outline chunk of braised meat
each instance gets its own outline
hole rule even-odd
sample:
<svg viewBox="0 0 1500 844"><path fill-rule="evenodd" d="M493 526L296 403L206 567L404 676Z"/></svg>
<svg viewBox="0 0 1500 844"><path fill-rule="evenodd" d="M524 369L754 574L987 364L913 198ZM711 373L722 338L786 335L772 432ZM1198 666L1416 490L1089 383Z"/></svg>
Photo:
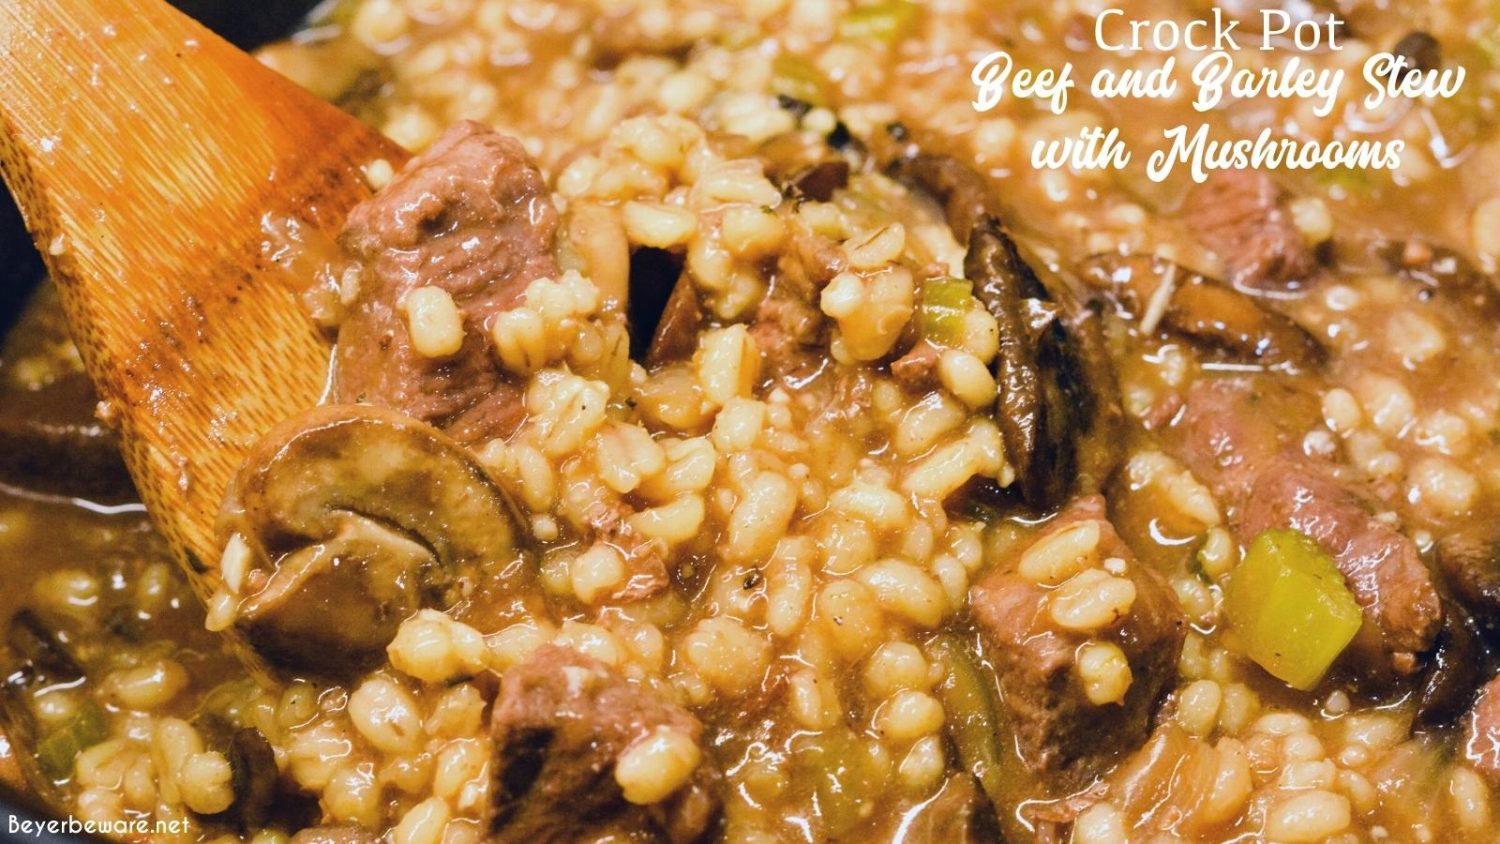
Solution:
<svg viewBox="0 0 1500 844"><path fill-rule="evenodd" d="M1020 558L1000 562L995 572L970 591L970 603L988 656L998 674L1002 695L1022 758L1032 771L1057 771L1079 766L1092 772L1111 760L1118 752L1138 746L1146 736L1154 709L1173 681L1186 630L1186 620L1172 591L1160 576L1137 561L1106 519L1104 498L1093 496L1074 502L1055 519L1038 542L1082 521L1094 521L1099 529L1098 560L1122 560L1122 576L1133 584L1135 595L1130 611L1098 630L1085 633L1058 625L1049 612L1049 589L1024 578L1015 570ZM1117 645L1126 657L1133 679L1120 703L1091 703L1076 668L1080 646L1091 640Z"/></svg>
<svg viewBox="0 0 1500 844"><path fill-rule="evenodd" d="M1237 288L1255 292L1287 291L1301 287L1318 266L1315 255L1283 204L1282 192L1272 177L1261 170L1218 171L1189 192L1182 212L1200 241L1224 262L1227 280Z"/></svg>
<svg viewBox="0 0 1500 844"><path fill-rule="evenodd" d="M1229 286L1165 260L1143 255L1127 256L1099 256L1088 261L1083 276L1111 293L1130 317L1139 320L1150 315L1164 330L1184 337L1227 362L1273 366L1287 364L1299 369L1308 369L1322 362L1325 351L1311 335L1289 318ZM1158 297L1164 298L1165 304L1158 304Z"/></svg>
<svg viewBox="0 0 1500 844"><path fill-rule="evenodd" d="M1179 455L1190 469L1213 487L1220 501L1232 507L1232 521L1241 542L1248 542L1261 531L1272 528L1293 528L1313 538L1330 554L1363 609L1366 622L1339 662L1366 679L1384 681L1411 677L1419 668L1418 656L1430 650L1441 626L1442 610L1436 586L1414 543L1405 534L1376 516L1371 502L1340 477L1332 464L1300 452L1301 435L1318 423L1317 397L1271 379L1233 379L1200 382L1191 387L1177 430Z"/></svg>
<svg viewBox="0 0 1500 844"><path fill-rule="evenodd" d="M1500 525L1485 523L1462 528L1441 537L1435 545L1435 557L1438 567L1454 597L1480 625L1482 631L1491 641L1500 642Z"/></svg>
<svg viewBox="0 0 1500 844"><path fill-rule="evenodd" d="M784 285L788 294L794 293L799 298L808 303L816 302L823 289L840 272L846 268L847 262L839 243L827 236L811 230L801 219L788 220L788 240L786 249L777 259L775 276L779 286Z"/></svg>
<svg viewBox="0 0 1500 844"><path fill-rule="evenodd" d="M760 302L748 331L762 357L763 372L775 379L805 380L816 374L826 363L820 345L826 334L826 325L820 312L807 301L782 289L774 289Z"/></svg>
<svg viewBox="0 0 1500 844"><path fill-rule="evenodd" d="M492 316L517 304L531 281L559 274L551 253L558 220L542 176L519 143L470 121L451 126L425 153L411 161L391 183L352 211L339 240L347 255L362 266L357 298L338 335L337 396L341 402L378 404L397 409L442 428L460 442L473 442L510 434L524 415L519 386L505 377L491 349L487 328ZM413 349L401 307L404 296L422 286L437 286L450 294L461 312L465 334L461 350L446 358L428 359Z"/></svg>
<svg viewBox="0 0 1500 844"><path fill-rule="evenodd" d="M471 122L461 122L448 129L427 152L413 160L388 186L352 211L339 242L361 269L359 294L339 333L337 388L339 401L387 406L434 425L462 444L471 444L511 434L525 416L522 386L503 372L492 350L488 328L495 315L519 304L532 281L559 275L552 251L558 220L543 177L518 142ZM422 286L437 286L450 293L462 316L465 339L457 354L430 360L413 349L400 304L407 293ZM606 533L625 550L632 572L628 597L640 597L666 587L665 563L623 524L604 511L577 528L589 535Z"/></svg>
<svg viewBox="0 0 1500 844"><path fill-rule="evenodd" d="M773 379L805 380L819 372L826 360L827 322L816 303L823 289L846 265L842 250L835 241L810 229L800 220L789 221L787 247L777 259L771 288L759 304L749 327L749 332L762 356L764 373Z"/></svg>
<svg viewBox="0 0 1500 844"><path fill-rule="evenodd" d="M1317 541L1332 557L1364 613L1365 621L1346 655L1346 661L1367 661L1364 671L1379 676L1389 667L1402 676L1412 676L1421 666L1418 659L1433 646L1442 622L1442 606L1432 577L1411 538L1375 516L1370 505L1332 475L1327 468L1299 461L1279 460L1260 471L1237 519L1243 541L1271 528L1293 528Z"/></svg>
<svg viewBox="0 0 1500 844"><path fill-rule="evenodd" d="M495 749L494 810L488 842L536 844L602 839L613 835L625 840L659 840L680 844L702 840L717 824L720 801L716 792L720 774L705 760L686 783L659 803L641 806L627 801L613 774L621 754L659 728L679 731L698 743L703 727L689 712L647 688L629 682L602 663L564 647L544 646L522 663L504 672L491 720Z"/></svg>
<svg viewBox="0 0 1500 844"><path fill-rule="evenodd" d="M942 349L927 340L919 340L906 352L890 364L890 370L894 379L909 390L918 392L932 389L938 384L936 369L941 357Z"/></svg>
<svg viewBox="0 0 1500 844"><path fill-rule="evenodd" d="M1471 764L1493 784L1500 785L1500 676L1488 682L1481 690L1465 722L1461 751Z"/></svg>
<svg viewBox="0 0 1500 844"><path fill-rule="evenodd" d="M1300 389L1285 380L1273 378L1207 378L1196 381L1188 391L1174 431L1177 456L1202 480L1210 485L1221 504L1236 505L1249 491L1260 469L1275 459L1302 454L1301 445L1306 432L1321 424L1320 398L1312 391Z"/></svg>
<svg viewBox="0 0 1500 844"><path fill-rule="evenodd" d="M601 497L583 510L583 526L595 540L607 544L622 554L626 564L626 576L623 583L607 596L611 600L625 602L647 598L660 592L670 584L667 561L663 555L662 543L647 538L632 526L629 519L636 511L622 499L611 497Z"/></svg>

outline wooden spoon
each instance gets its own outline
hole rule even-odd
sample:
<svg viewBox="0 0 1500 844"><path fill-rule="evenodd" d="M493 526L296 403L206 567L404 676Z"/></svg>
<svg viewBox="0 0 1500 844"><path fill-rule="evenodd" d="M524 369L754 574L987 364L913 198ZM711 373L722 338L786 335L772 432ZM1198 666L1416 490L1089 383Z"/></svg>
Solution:
<svg viewBox="0 0 1500 844"><path fill-rule="evenodd" d="M0 0L0 166L55 280L83 361L102 398L101 414L119 428L129 471L150 512L205 602L218 582L214 524L226 487L250 445L272 425L318 402L327 382L330 347L297 299L319 244L330 244L349 208L371 194L361 167L382 159L398 169L408 156L393 143L260 64L160 0Z"/></svg>

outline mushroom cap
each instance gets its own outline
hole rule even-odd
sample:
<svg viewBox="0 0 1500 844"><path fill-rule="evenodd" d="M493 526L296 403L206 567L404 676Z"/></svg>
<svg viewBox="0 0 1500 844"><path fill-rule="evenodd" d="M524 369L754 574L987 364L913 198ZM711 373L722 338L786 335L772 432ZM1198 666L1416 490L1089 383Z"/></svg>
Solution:
<svg viewBox="0 0 1500 844"><path fill-rule="evenodd" d="M236 621L258 651L280 665L328 672L354 669L376 662L402 621L421 608L449 609L482 577L529 581L531 570L518 543L521 522L516 505L462 446L432 426L393 410L366 405L330 405L316 408L278 425L255 446L229 489L219 527L224 542L239 534L251 557L238 581Z"/></svg>

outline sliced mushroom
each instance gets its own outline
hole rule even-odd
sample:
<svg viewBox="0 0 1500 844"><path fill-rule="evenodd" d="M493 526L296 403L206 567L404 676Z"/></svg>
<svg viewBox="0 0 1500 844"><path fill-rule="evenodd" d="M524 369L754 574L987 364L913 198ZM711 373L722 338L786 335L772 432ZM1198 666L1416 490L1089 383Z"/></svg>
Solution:
<svg viewBox="0 0 1500 844"><path fill-rule="evenodd" d="M822 202L830 201L836 191L846 187L851 173L850 163L823 138L810 132L790 132L767 139L757 151L765 164L766 173L789 197L810 199Z"/></svg>
<svg viewBox="0 0 1500 844"><path fill-rule="evenodd" d="M230 593L240 598L235 619L261 653L287 666L334 670L358 667L376 660L402 620L420 608L453 606L461 584L486 576L518 581L529 577L518 547L519 523L514 504L462 447L436 429L395 411L361 405L322 407L290 420L268 434L250 455L228 494L220 529L229 549L221 573Z"/></svg>
<svg viewBox="0 0 1500 844"><path fill-rule="evenodd" d="M265 826L278 799L277 789L279 775L273 748L263 733L254 727L237 727L218 714L201 713L193 719L193 724L208 747L223 754L230 766L233 801L227 809L210 816L242 830L252 830Z"/></svg>
<svg viewBox="0 0 1500 844"><path fill-rule="evenodd" d="M1471 703L1478 688L1486 677L1484 652L1475 620L1466 612L1445 600L1443 607L1443 626L1436 639L1436 645L1427 657L1416 699L1415 717L1424 725L1437 726L1453 723Z"/></svg>
<svg viewBox="0 0 1500 844"><path fill-rule="evenodd" d="M890 159L889 170L895 178L918 187L927 192L944 207L950 228L956 237L962 239L986 216L1000 217L1000 210L980 175L957 159L950 156L925 153L910 139L904 128L894 125L888 128L896 148L883 154Z"/></svg>
<svg viewBox="0 0 1500 844"><path fill-rule="evenodd" d="M1050 508L1063 502L1077 474L1077 448L1072 433L1079 424L1076 388L1081 385L1075 358L1066 347L1067 339L1057 319L1057 313L1032 270L1021 259L1013 242L1003 233L994 217L983 217L971 231L964 273L974 286L976 296L998 320L1000 340L995 366L999 391L998 422L1009 460L1015 466L1023 498L1035 507Z"/></svg>
<svg viewBox="0 0 1500 844"><path fill-rule="evenodd" d="M11 618L6 643L10 651L13 670L21 670L54 684L66 684L81 681L85 676L84 670L72 652L64 634L56 628L47 624L31 609L22 609Z"/></svg>
<svg viewBox="0 0 1500 844"><path fill-rule="evenodd" d="M1226 280L1236 288L1254 295L1284 293L1304 288L1319 266L1318 254L1298 228L1287 206L1285 193L1271 175L1261 170L1216 171L1204 182L1189 189L1180 213L1198 241L1223 261Z"/></svg>
<svg viewBox="0 0 1500 844"><path fill-rule="evenodd" d="M705 318L694 283L688 274L683 273L675 283L657 321L645 359L646 364L652 367L691 357L696 348L698 332Z"/></svg>
<svg viewBox="0 0 1500 844"><path fill-rule="evenodd" d="M1439 41L1430 33L1420 30L1414 30L1409 32L1396 42L1391 51L1396 56L1406 61L1406 67L1399 72L1397 81L1404 83L1407 78L1415 74L1440 69L1443 63L1442 49Z"/></svg>
<svg viewBox="0 0 1500 844"><path fill-rule="evenodd" d="M1145 331L1154 331L1156 325L1183 336L1234 363L1272 366L1286 364L1303 370L1321 363L1325 352L1312 336L1289 318L1268 309L1259 301L1227 285L1160 258L1142 255L1124 256L1111 255L1094 257L1084 268L1084 277L1106 290L1132 317L1141 320Z"/></svg>
<svg viewBox="0 0 1500 844"><path fill-rule="evenodd" d="M1043 283L1000 221L1000 203L982 176L954 157L923 152L905 128L895 123L871 146L893 176L924 191L942 204L955 237L968 245L964 271L978 298L998 320L1001 338L996 371L1000 391L999 422L1009 461L1016 467L1021 494L1026 503L1040 510L1053 509L1075 491L1096 491L1118 463L1120 410L1111 367L1100 330L1100 314L1088 295L1057 276L1054 290Z"/></svg>

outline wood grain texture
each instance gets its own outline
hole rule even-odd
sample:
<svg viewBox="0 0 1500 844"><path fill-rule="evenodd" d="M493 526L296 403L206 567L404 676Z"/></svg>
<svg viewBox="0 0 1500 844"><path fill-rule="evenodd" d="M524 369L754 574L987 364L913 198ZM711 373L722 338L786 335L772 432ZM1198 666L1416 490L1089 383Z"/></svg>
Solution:
<svg viewBox="0 0 1500 844"><path fill-rule="evenodd" d="M296 220L310 239L331 239L350 207L370 193L359 167L381 157L399 168L407 155L380 135L285 80L159 0L0 0L0 165L55 279L87 369L120 430L127 464L151 514L205 600L215 584L218 555L213 528L224 491L250 445L275 423L318 402L326 384L330 348L295 298L305 279L266 256L277 245L265 227Z"/></svg>

